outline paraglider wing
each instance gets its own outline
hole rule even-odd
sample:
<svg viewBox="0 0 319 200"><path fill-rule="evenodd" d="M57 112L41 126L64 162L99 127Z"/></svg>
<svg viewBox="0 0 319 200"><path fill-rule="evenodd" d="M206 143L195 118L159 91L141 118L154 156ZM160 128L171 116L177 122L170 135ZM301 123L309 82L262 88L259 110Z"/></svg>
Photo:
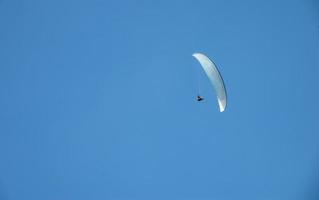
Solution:
<svg viewBox="0 0 319 200"><path fill-rule="evenodd" d="M206 74L214 87L216 93L219 106L220 112L223 112L225 110L227 102L227 98L226 91L223 80L216 66L208 57L203 54L199 53L194 53L193 55L200 63Z"/></svg>

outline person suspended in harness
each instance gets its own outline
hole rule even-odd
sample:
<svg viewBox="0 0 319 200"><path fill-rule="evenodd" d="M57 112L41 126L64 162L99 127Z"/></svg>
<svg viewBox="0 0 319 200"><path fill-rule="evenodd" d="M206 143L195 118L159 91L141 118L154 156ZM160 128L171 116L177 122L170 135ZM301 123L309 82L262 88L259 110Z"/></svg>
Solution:
<svg viewBox="0 0 319 200"><path fill-rule="evenodd" d="M203 96L198 95L197 96L197 101L201 101L205 99L202 97Z"/></svg>

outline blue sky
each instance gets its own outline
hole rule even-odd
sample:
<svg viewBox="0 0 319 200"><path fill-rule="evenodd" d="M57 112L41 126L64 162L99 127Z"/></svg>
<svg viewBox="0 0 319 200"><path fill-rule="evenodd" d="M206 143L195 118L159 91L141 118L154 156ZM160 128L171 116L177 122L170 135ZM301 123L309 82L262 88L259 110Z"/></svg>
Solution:
<svg viewBox="0 0 319 200"><path fill-rule="evenodd" d="M79 199L142 200L146 199L217 200L265 200L318 199L319 169L318 79L319 71L319 5L313 0L226 1L218 0L189 1L185 0L161 1L107 1L97 0L35 1L0 0L0 199L8 200L29 199L36 200ZM206 77L202 74L199 63L191 56L195 52L204 52L216 62L223 76L228 93L228 109L223 113L219 113L213 90ZM198 70L205 102L196 103Z"/></svg>

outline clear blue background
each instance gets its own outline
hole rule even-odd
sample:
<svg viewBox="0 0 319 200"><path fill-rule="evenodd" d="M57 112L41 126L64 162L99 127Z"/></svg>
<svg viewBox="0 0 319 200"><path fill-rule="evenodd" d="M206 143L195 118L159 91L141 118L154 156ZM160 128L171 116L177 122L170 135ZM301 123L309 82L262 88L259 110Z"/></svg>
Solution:
<svg viewBox="0 0 319 200"><path fill-rule="evenodd" d="M175 199L188 200L206 200L210 199L227 200L317 200L319 196L319 68L319 4L314 0L250 0L238 1L208 0L204 1L176 0L157 1L75 0L44 1L0 0L0 200L108 199L113 200ZM205 76L201 73L199 77L204 90L205 102L196 102L197 89L196 74L201 70L199 63L190 55L198 51L206 54L217 63L224 78L229 97L227 112L219 113L213 90Z"/></svg>

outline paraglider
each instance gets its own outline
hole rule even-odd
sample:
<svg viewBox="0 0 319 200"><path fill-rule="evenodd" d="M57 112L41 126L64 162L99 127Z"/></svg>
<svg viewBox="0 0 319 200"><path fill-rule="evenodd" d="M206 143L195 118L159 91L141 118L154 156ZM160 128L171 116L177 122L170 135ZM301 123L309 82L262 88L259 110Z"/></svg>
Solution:
<svg viewBox="0 0 319 200"><path fill-rule="evenodd" d="M225 110L227 103L227 96L226 91L223 80L216 66L213 61L208 58L208 57L201 53L194 53L193 56L198 60L207 76L212 84L215 90L219 107L220 112L222 112ZM205 98L199 95L197 97L197 101L201 101Z"/></svg>

